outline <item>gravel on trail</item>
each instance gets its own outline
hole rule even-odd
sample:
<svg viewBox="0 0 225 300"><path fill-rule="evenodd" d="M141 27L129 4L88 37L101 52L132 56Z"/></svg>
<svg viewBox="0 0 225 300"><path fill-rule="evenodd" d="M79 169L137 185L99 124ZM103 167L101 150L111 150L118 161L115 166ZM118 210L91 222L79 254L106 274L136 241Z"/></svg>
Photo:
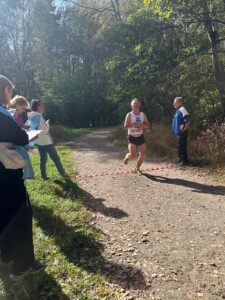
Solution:
<svg viewBox="0 0 225 300"><path fill-rule="evenodd" d="M123 165L123 159L128 149L112 145L107 139L110 129L100 129L80 137L74 142L74 156L77 170L79 175L88 175L113 172L114 175L97 176L80 179L80 184L85 194L87 207L93 214L92 224L98 229L102 231L104 266L100 268L102 275L107 277L112 287L117 291L118 299L177 300L188 300L197 299L210 300L225 299L225 220L224 216L225 206L225 187L214 180L197 172L190 167L179 168L174 164L169 166L150 158L143 163L142 169L156 168L160 169L146 172L141 176L133 173L121 174L114 174L118 172L133 170L135 165L135 160Z"/></svg>

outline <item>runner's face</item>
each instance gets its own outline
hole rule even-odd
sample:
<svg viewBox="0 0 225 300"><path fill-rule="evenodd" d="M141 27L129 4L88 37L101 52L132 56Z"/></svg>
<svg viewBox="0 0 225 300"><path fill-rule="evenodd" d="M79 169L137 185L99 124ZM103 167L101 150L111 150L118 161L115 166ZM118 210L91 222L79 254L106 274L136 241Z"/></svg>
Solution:
<svg viewBox="0 0 225 300"><path fill-rule="evenodd" d="M135 102L132 102L131 106L134 112L138 112L140 108L140 103L137 101L133 101Z"/></svg>

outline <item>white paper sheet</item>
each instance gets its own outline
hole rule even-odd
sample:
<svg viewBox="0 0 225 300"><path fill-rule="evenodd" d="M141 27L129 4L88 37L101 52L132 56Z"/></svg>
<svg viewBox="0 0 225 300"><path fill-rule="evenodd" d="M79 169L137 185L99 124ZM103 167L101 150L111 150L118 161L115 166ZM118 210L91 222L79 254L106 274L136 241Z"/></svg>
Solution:
<svg viewBox="0 0 225 300"><path fill-rule="evenodd" d="M29 141L35 137L35 136L39 134L44 130L37 130L27 129L29 130L25 130L28 135Z"/></svg>
<svg viewBox="0 0 225 300"><path fill-rule="evenodd" d="M16 111L16 109L9 109L8 111L11 115L12 117Z"/></svg>

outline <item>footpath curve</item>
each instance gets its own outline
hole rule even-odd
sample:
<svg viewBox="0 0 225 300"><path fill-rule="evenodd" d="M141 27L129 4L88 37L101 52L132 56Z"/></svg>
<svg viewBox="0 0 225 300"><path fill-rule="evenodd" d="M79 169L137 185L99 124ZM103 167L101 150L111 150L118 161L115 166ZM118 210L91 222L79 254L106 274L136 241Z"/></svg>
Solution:
<svg viewBox="0 0 225 300"><path fill-rule="evenodd" d="M190 300L194 299L213 300L225 299L225 195L225 187L210 179L196 173L189 168L179 168L174 165L170 168L166 165L148 159L143 165L143 169L160 168L147 172L142 176L126 172L134 169L134 161L125 166L122 161L127 149L114 146L106 139L110 129L103 129L94 131L77 139L74 144L74 157L79 176L113 172L113 175L89 177L80 179L80 184L86 195L87 208L95 215L92 224L103 233L103 243L105 247L103 255L107 263L104 267L106 276L110 276L110 282L118 292L118 299L177 300ZM115 174L123 171L127 174Z"/></svg>

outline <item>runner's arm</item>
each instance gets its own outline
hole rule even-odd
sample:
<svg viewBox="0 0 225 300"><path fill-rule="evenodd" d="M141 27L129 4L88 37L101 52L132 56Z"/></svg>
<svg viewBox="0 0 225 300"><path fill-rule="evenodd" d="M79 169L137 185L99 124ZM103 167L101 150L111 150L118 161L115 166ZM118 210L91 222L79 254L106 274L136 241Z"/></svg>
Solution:
<svg viewBox="0 0 225 300"><path fill-rule="evenodd" d="M124 126L125 129L132 128L134 127L134 124L131 123L131 120L130 113L128 113L125 119Z"/></svg>
<svg viewBox="0 0 225 300"><path fill-rule="evenodd" d="M144 116L143 128L150 128L150 124L148 119L145 113Z"/></svg>

